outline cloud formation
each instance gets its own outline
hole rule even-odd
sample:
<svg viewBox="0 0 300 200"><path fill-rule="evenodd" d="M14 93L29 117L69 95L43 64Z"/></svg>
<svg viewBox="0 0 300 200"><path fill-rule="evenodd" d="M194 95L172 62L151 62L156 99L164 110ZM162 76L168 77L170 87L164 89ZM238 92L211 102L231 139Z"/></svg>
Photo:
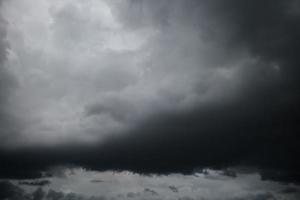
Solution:
<svg viewBox="0 0 300 200"><path fill-rule="evenodd" d="M66 199L91 200L105 199L109 200L138 199L175 199L193 199L214 200L218 199L231 200L260 200L271 199L282 200L286 199L293 200L299 199L299 186L295 185L289 185L278 183L271 181L262 181L257 174L238 174L236 178L225 177L221 171L208 170L206 174L197 173L197 176L189 175L176 174L153 176L146 176L124 172L118 173L106 172L102 173L96 172L79 170L77 169L75 173L64 178L60 178L54 177L49 179L51 183L43 187L31 185L18 185L6 181L0 183L0 200L4 197L11 199L15 198L21 200L25 199L62 200ZM95 178L95 177L104 179L106 181L96 184L90 182L90 178ZM175 187L177 191L173 191Z"/></svg>
<svg viewBox="0 0 300 200"><path fill-rule="evenodd" d="M300 29L299 4L294 0L239 1L235 0L224 1L214 0L209 2L192 0L182 1L147 1L141 0L111 1L38 1L28 0L23 2L13 1L2 1L0 24L0 119L1 140L0 161L7 164L0 167L0 176L13 177L34 177L54 165L76 165L96 170L130 170L142 173L168 173L172 172L191 173L196 168L210 167L219 168L240 164L261 168L262 177L289 181L299 181L298 123L299 113L299 53Z"/></svg>

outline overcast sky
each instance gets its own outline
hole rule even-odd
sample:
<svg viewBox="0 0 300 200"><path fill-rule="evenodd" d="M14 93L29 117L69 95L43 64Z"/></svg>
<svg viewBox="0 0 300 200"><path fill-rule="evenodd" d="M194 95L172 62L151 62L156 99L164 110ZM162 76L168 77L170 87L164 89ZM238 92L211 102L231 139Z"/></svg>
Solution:
<svg viewBox="0 0 300 200"><path fill-rule="evenodd" d="M300 57L300 4L298 0L153 0L21 0L0 0L0 178L39 178L42 172L54 166L75 166L97 171L113 170L143 173L166 174L170 173L191 174L197 169L206 168L223 169L228 167L239 166L253 169L265 179L296 183L300 182L299 143Z"/></svg>
<svg viewBox="0 0 300 200"><path fill-rule="evenodd" d="M2 146L10 147L34 145L54 145L76 141L83 142L95 142L103 140L107 135L123 134L125 130L132 129L152 116L169 112L182 112L235 98L239 92L244 65L255 65L260 62L248 53L246 49L228 48L227 35L233 34L209 18L206 8L201 8L201 3L192 2L144 1L56 1L36 0L16 1L3 1L2 12L6 43L1 46L6 53L3 70L7 70L15 84L10 90L8 115L13 116L21 128L8 136L4 136L5 141ZM275 78L280 69L275 65L265 67L271 77ZM193 3L200 7L193 7Z"/></svg>

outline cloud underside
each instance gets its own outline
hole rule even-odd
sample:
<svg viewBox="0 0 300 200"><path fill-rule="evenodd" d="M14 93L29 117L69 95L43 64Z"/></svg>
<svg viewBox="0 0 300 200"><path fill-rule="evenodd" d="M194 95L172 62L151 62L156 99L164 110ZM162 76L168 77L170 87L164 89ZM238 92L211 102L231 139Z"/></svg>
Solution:
<svg viewBox="0 0 300 200"><path fill-rule="evenodd" d="M189 173L198 168L208 167L219 168L235 165L257 166L267 178L289 181L300 181L298 151L299 84L300 20L299 4L293 0L240 1L236 0L222 1L145 1L141 0L102 4L112 9L84 12L88 5L70 1L67 5L49 7L49 16L41 15L41 19L52 17L49 22L34 21L18 21L14 9L32 9L30 5L2 2L3 15L0 19L0 134L1 141L0 160L0 176L14 178L38 177L43 170L55 165L74 165L96 170L128 170L141 173L169 173L174 172ZM46 39L30 34L34 25L50 35ZM5 16L16 16L7 20ZM15 20L15 28L10 20Z"/></svg>

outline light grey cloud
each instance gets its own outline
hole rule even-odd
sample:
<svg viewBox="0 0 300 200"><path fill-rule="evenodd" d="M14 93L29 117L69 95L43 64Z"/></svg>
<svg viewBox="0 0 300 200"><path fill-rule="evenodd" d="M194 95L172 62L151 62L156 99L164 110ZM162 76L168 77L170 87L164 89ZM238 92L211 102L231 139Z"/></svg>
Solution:
<svg viewBox="0 0 300 200"><path fill-rule="evenodd" d="M100 141L107 134L136 126L138 121L145 119L158 112L186 109L212 100L221 99L234 94L238 65L243 65L249 61L248 54L238 50L229 51L218 37L208 40L201 36L208 31L194 25L199 17L192 15L187 20L185 10L178 7L183 3L177 2L171 5L166 1L158 3L152 3L144 1L136 2L127 1L123 2L95 1L91 0L87 2L75 1L57 2L44 0L35 5L36 9L32 7L33 1L29 0L22 3L15 1L5 2L4 16L8 20L7 41L10 45L10 54L8 64L21 84L20 88L16 92L15 100L18 114L26 126L21 132L21 137L13 138L17 146L44 143L52 145L72 141ZM91 113L101 115L97 117L88 117ZM209 23L203 19L203 23Z"/></svg>
<svg viewBox="0 0 300 200"><path fill-rule="evenodd" d="M113 199L117 200L134 199L188 199L217 200L221 199L228 200L239 200L243 199L248 200L285 200L283 199L296 200L299 196L299 191L295 192L281 192L288 186L271 181L262 181L257 174L238 174L235 179L227 179L217 178L213 180L205 178L205 174L201 173L197 173L197 177L192 175L172 174L160 176L147 176L125 172L104 172L86 171L82 169L74 169L74 174L67 177L55 177L49 178L50 184L41 188L31 185L14 185L15 181L9 182L8 181L0 182L0 198L16 199L58 200L73 199L88 200ZM221 171L209 170L209 173L217 177L221 177ZM92 183L90 178L95 178L105 180L99 184ZM176 192L171 191L169 187L172 183L175 187L180 189ZM300 186L293 185L294 190L298 190Z"/></svg>
<svg viewBox="0 0 300 200"><path fill-rule="evenodd" d="M7 39L7 30L8 22L0 12L0 122L0 139L5 143L11 142L11 135L17 135L20 127L18 123L17 118L11 111L13 104L9 101L11 100L11 96L14 92L17 87L18 87L18 83L16 79L6 64L8 55L10 51L9 42ZM2 11L2 1L0 1L0 8ZM1 142L0 148L3 146Z"/></svg>

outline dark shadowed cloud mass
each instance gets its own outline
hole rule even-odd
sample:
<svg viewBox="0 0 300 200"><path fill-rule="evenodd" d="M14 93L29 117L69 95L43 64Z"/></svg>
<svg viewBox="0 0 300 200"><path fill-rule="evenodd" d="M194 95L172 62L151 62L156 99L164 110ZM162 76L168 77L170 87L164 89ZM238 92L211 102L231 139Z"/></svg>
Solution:
<svg viewBox="0 0 300 200"><path fill-rule="evenodd" d="M300 183L299 144L299 115L300 85L299 81L300 47L300 5L297 0L244 0L213 1L195 0L163 0L89 1L69 0L65 1L1 0L0 22L0 177L5 178L27 178L40 177L49 169L55 166L79 166L93 170L128 170L133 172L166 174L174 172L187 174L203 168L213 168L217 169L240 165L257 169L263 179ZM269 196L256 196L249 199L273 199ZM227 172L230 177L235 174Z"/></svg>

